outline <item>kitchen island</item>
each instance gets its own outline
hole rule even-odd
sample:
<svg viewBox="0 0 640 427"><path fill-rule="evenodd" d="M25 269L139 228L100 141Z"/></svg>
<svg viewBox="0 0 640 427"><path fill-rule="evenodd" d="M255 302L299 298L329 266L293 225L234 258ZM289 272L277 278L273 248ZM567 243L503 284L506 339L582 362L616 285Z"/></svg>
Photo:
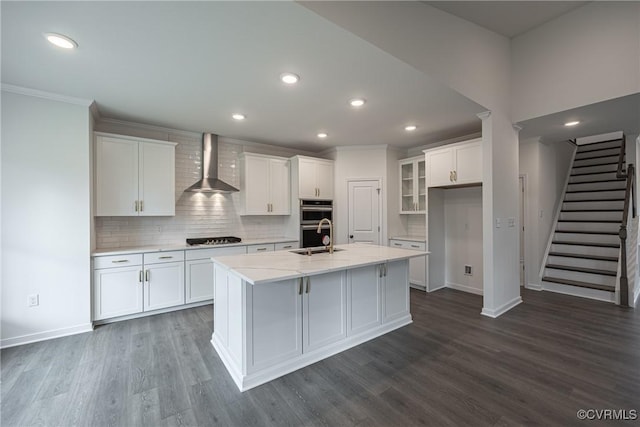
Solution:
<svg viewBox="0 0 640 427"><path fill-rule="evenodd" d="M240 390L244 391L411 323L412 319L409 309L409 258L426 255L426 252L363 244L337 245L334 253L320 253L309 256L288 251L218 257L214 258L214 330L211 342Z"/></svg>

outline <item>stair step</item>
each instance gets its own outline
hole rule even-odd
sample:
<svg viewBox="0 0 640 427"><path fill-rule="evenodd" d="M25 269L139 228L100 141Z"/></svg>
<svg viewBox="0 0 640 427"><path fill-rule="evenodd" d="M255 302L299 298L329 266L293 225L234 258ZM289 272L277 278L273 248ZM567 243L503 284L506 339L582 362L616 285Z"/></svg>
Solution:
<svg viewBox="0 0 640 427"><path fill-rule="evenodd" d="M583 273L594 274L608 276L613 276L613 277L617 276L617 271L609 270L598 269L578 267L562 265L554 264L547 264L546 267L547 268L559 270L571 271Z"/></svg>
<svg viewBox="0 0 640 427"><path fill-rule="evenodd" d="M624 200L625 191L621 189L622 190L617 190L598 192L585 192L565 193L565 202L574 201L599 201Z"/></svg>
<svg viewBox="0 0 640 427"><path fill-rule="evenodd" d="M613 173L617 173L618 169L617 163L612 164L597 164L593 165L583 166L576 167L571 169L572 176L584 174L595 173L603 173L608 172Z"/></svg>
<svg viewBox="0 0 640 427"><path fill-rule="evenodd" d="M576 190L566 191L566 194L589 193L600 192L608 192L625 191L625 188L613 189L606 188L604 189L584 190Z"/></svg>
<svg viewBox="0 0 640 427"><path fill-rule="evenodd" d="M599 157L588 158L582 159L574 159L573 167L586 166L592 166L600 163L611 162L619 162L619 153L614 155L610 155Z"/></svg>
<svg viewBox="0 0 640 427"><path fill-rule="evenodd" d="M563 212L623 212L623 209L564 209L560 211Z"/></svg>
<svg viewBox="0 0 640 427"><path fill-rule="evenodd" d="M611 147L609 148L604 148L600 150L583 151L579 151L576 153L575 160L581 160L599 158L613 156L615 155L620 156L620 147Z"/></svg>
<svg viewBox="0 0 640 427"><path fill-rule="evenodd" d="M571 181L570 180L569 185L576 184L587 184L596 183L617 182L622 182L626 181L626 178L619 178L615 177L617 178L601 179L597 179L581 181Z"/></svg>
<svg viewBox="0 0 640 427"><path fill-rule="evenodd" d="M618 262L618 258L611 256L604 256L590 255L573 253L557 252L552 251L547 255L552 256L560 257L577 258L593 260L604 261Z"/></svg>
<svg viewBox="0 0 640 427"><path fill-rule="evenodd" d="M559 219L558 222L565 223L616 223L616 224L621 222L617 220L593 220L589 219L583 220L575 220Z"/></svg>
<svg viewBox="0 0 640 427"><path fill-rule="evenodd" d="M623 213L622 211L610 212L600 212L578 211L571 211L569 212L561 212L559 219L571 221L572 220L584 220L593 221L608 220L620 222L622 221Z"/></svg>
<svg viewBox="0 0 640 427"><path fill-rule="evenodd" d="M606 248L620 248L620 243L610 243L588 242L570 241L556 240L552 240L552 244L570 245L581 246L601 247Z"/></svg>
<svg viewBox="0 0 640 427"><path fill-rule="evenodd" d="M591 151L599 149L603 149L601 148L607 146L613 147L614 146L620 147L622 143L622 138L616 138L618 139L613 139L583 144L578 145L578 151L583 152Z"/></svg>
<svg viewBox="0 0 640 427"><path fill-rule="evenodd" d="M585 199L573 200L575 199L569 200L564 200L563 203L568 203L587 202L604 202L602 201L611 202L623 202L626 200L623 198L613 198L611 199Z"/></svg>
<svg viewBox="0 0 640 427"><path fill-rule="evenodd" d="M580 287L594 289L602 290L604 291L615 292L615 286L610 286L606 285L596 284L585 282L547 276L542 277L542 281L557 283L567 285Z"/></svg>
<svg viewBox="0 0 640 427"><path fill-rule="evenodd" d="M571 177L586 176L594 175L611 174L617 174L617 167L616 170L594 171L596 172L585 172L573 173L570 175Z"/></svg>
<svg viewBox="0 0 640 427"><path fill-rule="evenodd" d="M616 235L616 237L619 233L618 232L600 231L595 231L589 230L585 231L579 230L574 231L568 230L560 230L558 229L554 232L558 233L567 234L580 234L601 235Z"/></svg>
<svg viewBox="0 0 640 427"><path fill-rule="evenodd" d="M578 169L590 167L601 166L616 166L616 170L617 169L618 161L608 161L603 163L590 165L582 166L573 166L574 169Z"/></svg>

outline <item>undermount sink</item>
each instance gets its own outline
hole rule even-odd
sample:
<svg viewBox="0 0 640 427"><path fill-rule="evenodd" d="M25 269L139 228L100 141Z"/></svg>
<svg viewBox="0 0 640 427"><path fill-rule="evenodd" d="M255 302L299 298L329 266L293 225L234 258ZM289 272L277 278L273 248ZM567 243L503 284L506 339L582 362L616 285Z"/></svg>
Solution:
<svg viewBox="0 0 640 427"><path fill-rule="evenodd" d="M298 254L301 255L310 255L322 253L329 253L329 249L325 247L317 247L315 248L308 248L290 251L292 253ZM345 249L341 249L335 248L332 250L335 252L343 251Z"/></svg>

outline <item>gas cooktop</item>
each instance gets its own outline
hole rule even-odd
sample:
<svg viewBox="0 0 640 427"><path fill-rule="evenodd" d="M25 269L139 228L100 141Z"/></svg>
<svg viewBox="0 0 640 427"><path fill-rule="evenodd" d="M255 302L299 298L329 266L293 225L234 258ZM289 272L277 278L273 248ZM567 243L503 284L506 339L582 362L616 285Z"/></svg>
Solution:
<svg viewBox="0 0 640 427"><path fill-rule="evenodd" d="M239 243L242 241L241 238L232 236L226 236L222 237L218 237L196 238L187 238L186 241L187 245L191 246L200 245L217 245L226 244Z"/></svg>

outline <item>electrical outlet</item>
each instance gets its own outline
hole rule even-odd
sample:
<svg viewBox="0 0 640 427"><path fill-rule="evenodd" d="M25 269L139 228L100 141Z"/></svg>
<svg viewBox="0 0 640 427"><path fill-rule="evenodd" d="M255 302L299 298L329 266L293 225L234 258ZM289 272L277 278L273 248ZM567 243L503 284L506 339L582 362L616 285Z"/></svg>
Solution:
<svg viewBox="0 0 640 427"><path fill-rule="evenodd" d="M33 294L28 296L28 305L29 307L38 306L39 304L39 294Z"/></svg>
<svg viewBox="0 0 640 427"><path fill-rule="evenodd" d="M508 218L508 227L511 228L515 227L515 218Z"/></svg>
<svg viewBox="0 0 640 427"><path fill-rule="evenodd" d="M464 268L464 274L470 276L472 275L472 266L470 265L465 265Z"/></svg>

